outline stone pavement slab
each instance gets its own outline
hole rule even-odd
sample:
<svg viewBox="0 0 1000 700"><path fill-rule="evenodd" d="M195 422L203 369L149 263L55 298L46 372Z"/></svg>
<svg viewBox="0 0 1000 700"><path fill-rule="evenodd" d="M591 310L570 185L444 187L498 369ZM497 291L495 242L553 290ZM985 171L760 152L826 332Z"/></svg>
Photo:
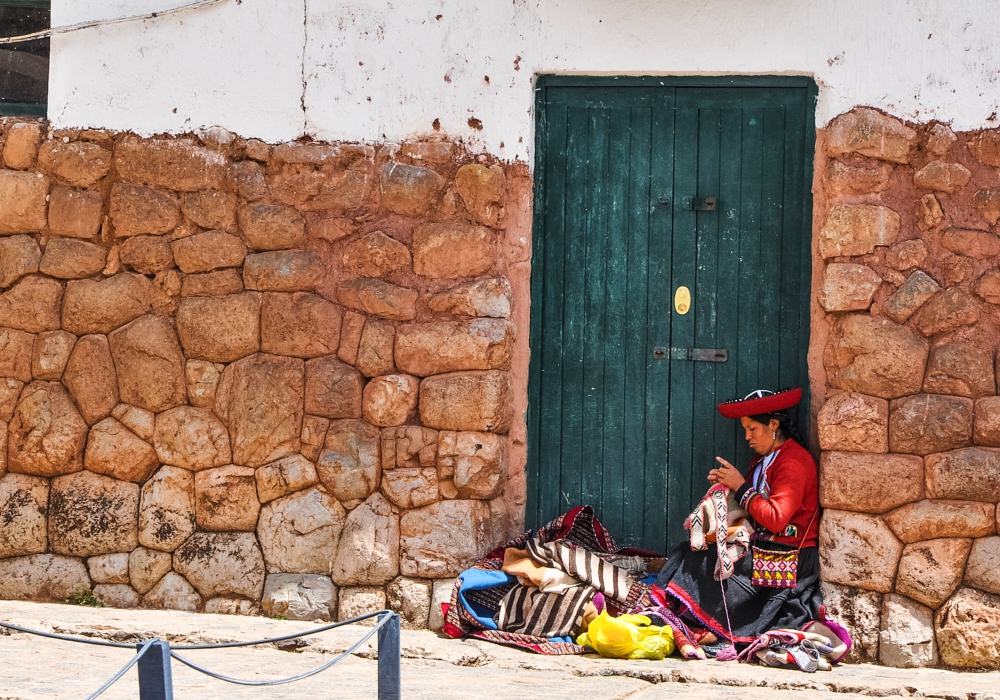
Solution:
<svg viewBox="0 0 1000 700"><path fill-rule="evenodd" d="M852 700L863 697L929 697L950 700L1000 700L1000 673L962 673L933 669L892 669L866 665L840 666L831 672L814 674L715 661L689 662L673 658L658 662L609 660L594 656L544 657L475 640L452 640L428 631L402 631L402 697L447 699L506 698L549 700L553 698L656 700L679 697L697 700L740 698L744 700ZM289 634L314 628L317 624L250 617L197 614L169 611L100 609L63 605L0 601L0 621L47 631L131 643L157 635L176 644L235 641ZM129 659L131 650L80 645L18 633L0 636L0 700L81 699L87 697ZM177 700L310 700L322 698L375 698L378 680L374 639L331 670L294 684L263 688L236 686L205 677L175 661L172 666ZM366 627L353 625L309 637L305 646L294 645L179 652L194 662L224 674L253 680L294 675L322 665L364 635ZM102 696L114 700L132 699L137 695L134 669Z"/></svg>

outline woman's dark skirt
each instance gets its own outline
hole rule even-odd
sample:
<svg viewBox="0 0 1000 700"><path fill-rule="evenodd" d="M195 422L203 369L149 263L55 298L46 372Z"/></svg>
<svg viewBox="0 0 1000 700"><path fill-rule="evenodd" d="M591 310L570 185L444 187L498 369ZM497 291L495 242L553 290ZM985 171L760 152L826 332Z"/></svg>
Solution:
<svg viewBox="0 0 1000 700"><path fill-rule="evenodd" d="M714 544L704 551L692 551L688 542L682 542L672 550L656 581L657 586L664 589L669 598L680 603L680 612L688 612L701 624L721 638L729 638L738 643L748 643L767 631L777 628L801 629L806 623L819 618L819 608L822 604L819 581L819 560L817 547L802 548L799 557L797 584L795 588L768 588L752 586L752 553L748 553L736 563L734 575L720 583L713 577L718 554ZM768 543L768 548L787 550L792 548ZM725 606L723 602L723 587L725 591Z"/></svg>

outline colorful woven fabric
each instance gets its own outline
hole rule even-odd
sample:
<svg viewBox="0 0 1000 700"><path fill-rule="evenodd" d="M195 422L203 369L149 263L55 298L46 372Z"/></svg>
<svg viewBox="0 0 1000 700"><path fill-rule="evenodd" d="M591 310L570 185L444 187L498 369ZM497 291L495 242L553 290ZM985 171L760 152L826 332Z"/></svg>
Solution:
<svg viewBox="0 0 1000 700"><path fill-rule="evenodd" d="M751 528L745 519L745 512L737 507L729 489L721 484L715 484L706 494L685 521L683 526L690 531L690 542L692 551L703 551L708 548L709 534L714 534L716 543L723 542L717 549L718 556L714 574L715 580L723 580L732 576L735 570L735 562L745 556L750 546Z"/></svg>
<svg viewBox="0 0 1000 700"><path fill-rule="evenodd" d="M795 588L797 581L798 557L798 550L779 551L753 547L753 570L751 582L754 586L770 588Z"/></svg>

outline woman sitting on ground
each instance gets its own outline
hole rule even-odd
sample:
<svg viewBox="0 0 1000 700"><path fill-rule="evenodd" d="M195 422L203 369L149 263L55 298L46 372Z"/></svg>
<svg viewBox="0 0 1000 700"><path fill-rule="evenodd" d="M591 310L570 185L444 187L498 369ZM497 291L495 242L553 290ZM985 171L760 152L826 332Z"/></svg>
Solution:
<svg viewBox="0 0 1000 700"><path fill-rule="evenodd" d="M726 418L740 418L749 447L756 453L745 476L722 457L716 457L720 466L708 474L709 483L725 485L748 515L753 532L751 544L758 549L783 552L799 550L795 587L767 587L753 584L753 555L749 551L734 563L733 571L721 581L715 576L718 558L717 544L695 552L688 542L681 542L671 553L656 582L666 592L672 608L690 627L708 654L730 645L728 640L745 646L763 633L776 628L802 628L808 621L818 619L822 601L819 589L818 526L818 479L815 461L795 438L788 411L801 400L801 389L775 393L759 390L742 400L719 405L719 410Z"/></svg>

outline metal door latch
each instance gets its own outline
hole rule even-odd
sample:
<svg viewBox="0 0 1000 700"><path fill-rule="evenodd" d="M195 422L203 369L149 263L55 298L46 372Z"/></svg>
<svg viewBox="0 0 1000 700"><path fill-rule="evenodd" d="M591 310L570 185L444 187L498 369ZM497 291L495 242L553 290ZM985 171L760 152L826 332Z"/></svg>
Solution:
<svg viewBox="0 0 1000 700"><path fill-rule="evenodd" d="M673 348L656 347L653 354L655 359L663 359L669 354L669 359L676 360L702 362L715 362L720 363L728 361L728 352L724 349L692 348Z"/></svg>
<svg viewBox="0 0 1000 700"><path fill-rule="evenodd" d="M691 199L691 209L695 211L715 211L717 206L717 201L715 197L697 197Z"/></svg>

